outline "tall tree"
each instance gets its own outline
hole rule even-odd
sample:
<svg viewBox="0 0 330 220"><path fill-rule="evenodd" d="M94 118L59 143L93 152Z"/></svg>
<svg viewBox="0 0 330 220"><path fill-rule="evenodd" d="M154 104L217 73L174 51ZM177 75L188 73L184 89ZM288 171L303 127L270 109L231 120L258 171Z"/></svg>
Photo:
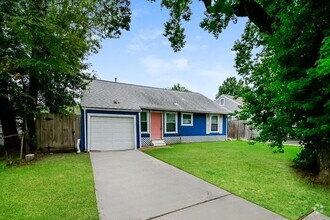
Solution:
<svg viewBox="0 0 330 220"><path fill-rule="evenodd" d="M218 89L218 93L216 95L216 100L220 95L225 94L235 96L241 96L244 89L246 89L246 87L244 85L244 81L240 79L241 80L237 80L235 77L229 77L220 85Z"/></svg>
<svg viewBox="0 0 330 220"><path fill-rule="evenodd" d="M130 15L129 0L97 0L93 1L85 0L80 1L62 0L25 0L0 1L0 32L1 40L0 51L0 104L7 106L0 111L0 118L5 135L11 135L18 132L14 127L16 115L24 119L24 128L28 135L30 150L35 150L35 116L40 109L47 109L53 112L60 112L65 110L66 106L72 106L79 94L81 89L85 88L92 76L85 59L89 54L97 52L100 47L100 41L105 38L115 38L120 36L122 29L129 30ZM11 146L6 142L7 150L17 150L15 145Z"/></svg>
<svg viewBox="0 0 330 220"><path fill-rule="evenodd" d="M179 83L176 84L171 87L171 90L181 91L186 92L190 92L190 90L189 90L183 86L179 85L181 84Z"/></svg>
<svg viewBox="0 0 330 220"><path fill-rule="evenodd" d="M319 173L319 180L323 182L330 182L330 64L329 60L330 40L330 2L321 0L280 1L262 0L219 0L215 1L207 0L202 0L207 10L205 17L200 26L217 37L226 28L230 21L236 22L237 17L248 17L249 21L241 40L236 43L233 50L237 51L236 68L248 85L252 85L252 90L243 96L245 104L243 114L250 116L255 126L262 129L261 140L272 141L274 145L282 147L282 142L290 135L300 138L304 147L302 155L308 155L315 154L318 163ZM165 24L165 32L175 52L179 50L185 45L185 36L181 21L189 21L191 14L190 5L193 0L163 0L162 5L170 10L170 19ZM254 51L260 51L256 55Z"/></svg>

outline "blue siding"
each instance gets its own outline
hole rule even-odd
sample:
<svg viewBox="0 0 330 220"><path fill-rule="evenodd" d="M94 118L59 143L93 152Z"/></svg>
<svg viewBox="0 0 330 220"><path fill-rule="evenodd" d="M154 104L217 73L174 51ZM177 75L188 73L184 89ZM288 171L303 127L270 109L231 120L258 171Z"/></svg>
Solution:
<svg viewBox="0 0 330 220"><path fill-rule="evenodd" d="M164 137L187 136L222 136L227 134L227 115L223 115L222 130L223 131L221 134L215 133L206 134L206 118L207 114L201 113L193 113L193 126L181 126L181 114L182 113L178 112L178 133L170 134L164 134ZM140 148L140 138L149 138L151 134L147 133L140 133L139 112L112 111L100 110L93 110L89 109L85 110L81 109L81 133L80 150L85 152L85 143L87 143L87 137L85 137L85 132L84 128L86 123L86 129L88 130L87 118L87 114L93 113L100 114L111 114L132 115L136 115L136 134L137 148ZM163 119L165 123L165 112L163 112ZM164 128L166 127L164 123Z"/></svg>
<svg viewBox="0 0 330 220"><path fill-rule="evenodd" d="M141 133L141 137L150 137L150 134L148 133Z"/></svg>
<svg viewBox="0 0 330 220"><path fill-rule="evenodd" d="M202 114L196 113L193 114L193 126L182 126L181 123L181 113L179 113L178 116L178 133L182 136L197 136L206 135L206 114Z"/></svg>
<svg viewBox="0 0 330 220"><path fill-rule="evenodd" d="M80 130L80 151L85 151L85 134L84 130L85 120L84 118L85 114L85 110L81 109L81 122L80 127L81 125Z"/></svg>
<svg viewBox="0 0 330 220"><path fill-rule="evenodd" d="M88 128L87 115L91 113L108 115L111 114L128 115L132 115L136 116L136 142L137 148L140 148L140 127L139 116L139 112L135 112L115 111L97 110L85 109L87 110L82 110L81 130L81 137L80 148L82 151L86 151L85 147L87 142L88 142L88 137L85 137L85 123L86 125L86 133L87 135Z"/></svg>
<svg viewBox="0 0 330 220"><path fill-rule="evenodd" d="M168 134L164 133L164 137L184 136L205 136L222 135L226 135L227 131L226 131L227 126L226 121L227 115L223 115L223 120L222 124L223 128L221 134L217 133L214 133L206 134L206 115L208 114L198 113L193 113L193 126L182 126L181 123L181 113L178 113L178 133Z"/></svg>
<svg viewBox="0 0 330 220"><path fill-rule="evenodd" d="M223 124L222 133L223 135L227 135L227 115L223 115Z"/></svg>

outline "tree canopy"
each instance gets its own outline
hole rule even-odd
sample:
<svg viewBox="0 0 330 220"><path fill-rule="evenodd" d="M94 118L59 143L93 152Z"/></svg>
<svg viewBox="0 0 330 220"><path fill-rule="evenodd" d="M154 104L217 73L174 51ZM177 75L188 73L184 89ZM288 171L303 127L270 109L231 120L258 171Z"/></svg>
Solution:
<svg viewBox="0 0 330 220"><path fill-rule="evenodd" d="M229 77L219 86L218 91L215 98L217 99L220 95L225 94L239 97L240 95L241 97L242 93L246 87L245 85L244 87L244 82L242 79L238 80L234 77Z"/></svg>
<svg viewBox="0 0 330 220"><path fill-rule="evenodd" d="M0 1L0 106L6 106L0 110L0 119L4 129L4 135L12 135L17 133L15 118L19 116L24 120L24 130L28 132L29 147L35 148L34 138L35 128L34 118L36 113L43 108L55 113L65 111L67 106L73 106L81 91L85 88L92 76L92 72L88 68L89 66L85 58L92 53L96 53L100 47L100 41L105 38L115 38L120 36L122 29L129 30L130 15L129 0L100 0L92 1L84 0L80 1L58 0L51 1L45 0L24 0ZM16 146L8 146L14 142L6 143L7 151Z"/></svg>
<svg viewBox="0 0 330 220"><path fill-rule="evenodd" d="M180 83L178 83L174 85L170 88L173 90L186 92L190 92L190 90L189 90L183 86L180 85Z"/></svg>
<svg viewBox="0 0 330 220"><path fill-rule="evenodd" d="M244 102L242 117L250 117L254 125L261 130L260 141L271 141L274 146L282 147L282 143L290 136L300 139L303 146L303 150L298 159L306 164L314 154L319 171L319 180L329 182L330 178L330 66L329 58L330 43L330 2L321 0L312 1L308 0L295 1L245 0L219 0L215 1L207 0L202 0L206 8L205 18L201 23L201 27L216 37L227 27L230 21L235 23L238 17L248 17L249 19L241 39L235 43L233 50L237 53L235 66L247 85L251 86L251 91L246 91L243 96ZM165 25L165 33L172 45L174 51L180 50L185 44L185 36L181 21L189 21L191 14L190 5L193 0L163 0L162 5L170 10L170 19Z"/></svg>

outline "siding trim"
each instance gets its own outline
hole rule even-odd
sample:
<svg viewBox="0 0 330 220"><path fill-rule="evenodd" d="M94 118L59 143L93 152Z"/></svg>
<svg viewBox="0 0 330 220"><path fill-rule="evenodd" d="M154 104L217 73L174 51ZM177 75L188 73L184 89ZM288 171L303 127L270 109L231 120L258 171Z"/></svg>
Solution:
<svg viewBox="0 0 330 220"><path fill-rule="evenodd" d="M177 134L178 132L178 112L165 112L164 117L165 115L165 119L164 121L165 127L164 134ZM167 122L166 115L168 114L175 114L175 129L177 129L173 132L167 132Z"/></svg>

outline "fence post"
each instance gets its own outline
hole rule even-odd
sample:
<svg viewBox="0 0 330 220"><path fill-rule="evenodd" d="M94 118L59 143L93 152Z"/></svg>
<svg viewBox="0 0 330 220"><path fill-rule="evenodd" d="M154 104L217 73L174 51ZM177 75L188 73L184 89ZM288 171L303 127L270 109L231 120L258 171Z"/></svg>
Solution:
<svg viewBox="0 0 330 220"><path fill-rule="evenodd" d="M240 121L238 119L237 123L238 121L237 126L237 140L239 140L239 132L240 134L239 129L240 125L239 127Z"/></svg>
<svg viewBox="0 0 330 220"><path fill-rule="evenodd" d="M22 161L23 152L24 138L24 133L23 131L21 135L21 139L20 154L20 158Z"/></svg>

